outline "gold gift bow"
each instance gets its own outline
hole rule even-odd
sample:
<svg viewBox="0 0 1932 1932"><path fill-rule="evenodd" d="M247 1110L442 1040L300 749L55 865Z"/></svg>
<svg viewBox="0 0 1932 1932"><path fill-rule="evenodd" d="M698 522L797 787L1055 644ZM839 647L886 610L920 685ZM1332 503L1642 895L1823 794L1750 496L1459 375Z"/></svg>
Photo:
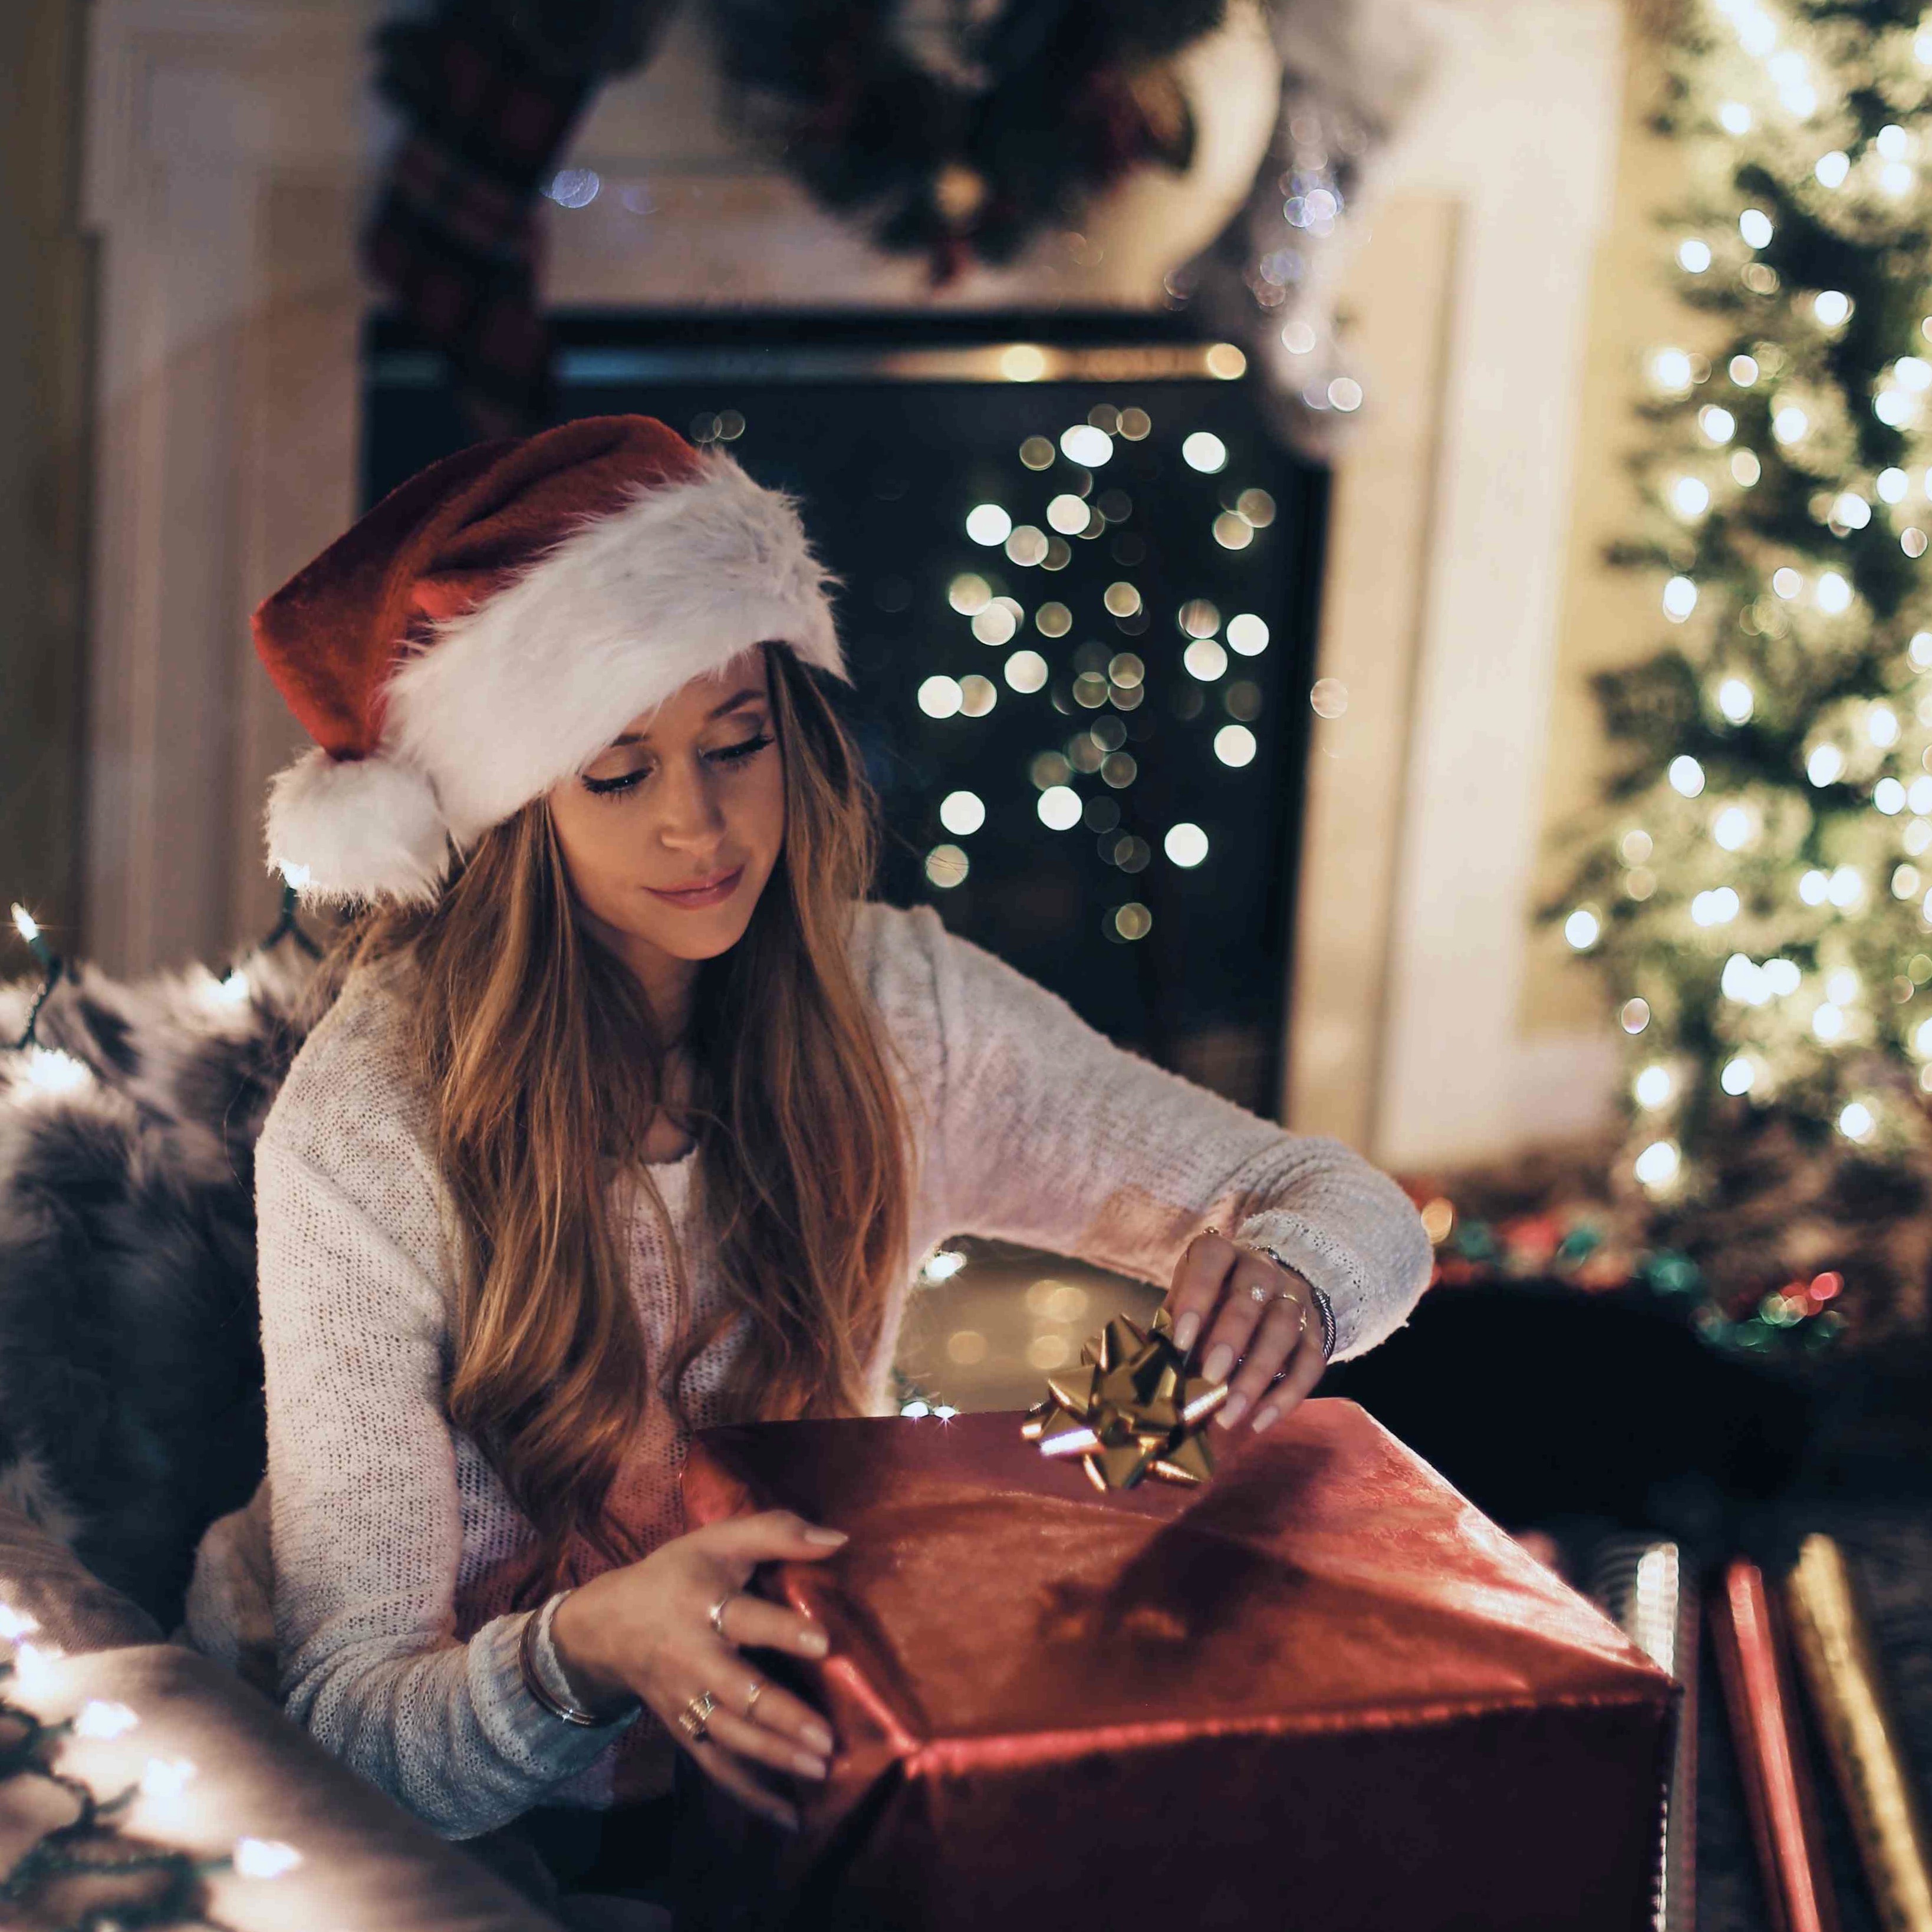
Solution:
<svg viewBox="0 0 1932 1932"><path fill-rule="evenodd" d="M1785 1587L1795 1646L1856 1836L1874 1896L1887 1932L1932 1932L1932 1855L1868 1631L1843 1553L1832 1538L1814 1533L1806 1537Z"/></svg>
<svg viewBox="0 0 1932 1932"><path fill-rule="evenodd" d="M1162 1308L1145 1330L1123 1315L1110 1319L1100 1336L1082 1348L1082 1366L1048 1376L1048 1398L1028 1412L1021 1432L1049 1457L1077 1457L1097 1490L1130 1490L1148 1476L1190 1486L1204 1483L1214 1474L1214 1458L1202 1432L1208 1419L1228 1398L1228 1384L1187 1375L1185 1355L1174 1346L1168 1313Z"/></svg>

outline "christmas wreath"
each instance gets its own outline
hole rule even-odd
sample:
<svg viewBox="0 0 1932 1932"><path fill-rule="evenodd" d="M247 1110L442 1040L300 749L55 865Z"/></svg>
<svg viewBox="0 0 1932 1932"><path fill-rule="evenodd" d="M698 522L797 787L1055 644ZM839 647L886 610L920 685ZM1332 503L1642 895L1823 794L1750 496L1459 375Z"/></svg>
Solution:
<svg viewBox="0 0 1932 1932"><path fill-rule="evenodd" d="M1184 170L1193 155L1194 122L1172 59L1222 22L1223 0L714 0L710 10L722 67L748 126L778 147L786 166L828 209L858 221L883 248L929 254L937 282L952 279L972 257L994 264L1010 260L1042 226L1070 220L1090 196L1143 161Z"/></svg>

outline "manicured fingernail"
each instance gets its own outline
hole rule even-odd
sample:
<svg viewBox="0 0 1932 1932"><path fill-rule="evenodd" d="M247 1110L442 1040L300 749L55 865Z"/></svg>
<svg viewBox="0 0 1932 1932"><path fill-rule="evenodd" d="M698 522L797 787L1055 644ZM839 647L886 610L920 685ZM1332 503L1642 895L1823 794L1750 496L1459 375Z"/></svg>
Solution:
<svg viewBox="0 0 1932 1932"><path fill-rule="evenodd" d="M832 1750L834 1741L830 1730L821 1726L809 1724L804 1727L802 1734L806 1742L821 1755L829 1754Z"/></svg>
<svg viewBox="0 0 1932 1932"><path fill-rule="evenodd" d="M803 1632L800 1638L800 1647L806 1654L818 1657L825 1656L829 1650L829 1639L824 1631L814 1629Z"/></svg>
<svg viewBox="0 0 1932 1932"><path fill-rule="evenodd" d="M1234 1351L1229 1345L1221 1343L1216 1346L1208 1354L1203 1366L1202 1373L1210 1383L1225 1380L1234 1359Z"/></svg>
<svg viewBox="0 0 1932 1932"><path fill-rule="evenodd" d="M826 1775L826 1765L820 1758L800 1752L794 1756L794 1768L800 1774L814 1779L823 1780Z"/></svg>
<svg viewBox="0 0 1932 1932"><path fill-rule="evenodd" d="M1221 1427L1232 1430L1249 1406L1249 1398L1244 1394L1236 1394L1231 1396L1217 1412L1216 1420Z"/></svg>
<svg viewBox="0 0 1932 1932"><path fill-rule="evenodd" d="M830 1547L838 1546L849 1539L847 1533L824 1528L812 1528L804 1532L803 1540L810 1544Z"/></svg>
<svg viewBox="0 0 1932 1932"><path fill-rule="evenodd" d="M1270 1405L1263 1407L1255 1416L1252 1426L1256 1433L1264 1432L1277 1420L1280 1412L1277 1406Z"/></svg>
<svg viewBox="0 0 1932 1932"><path fill-rule="evenodd" d="M1174 1344L1184 1354L1192 1348L1199 1334L1202 1324L1200 1315L1192 1311L1189 1311L1183 1315L1175 1325L1174 1333Z"/></svg>

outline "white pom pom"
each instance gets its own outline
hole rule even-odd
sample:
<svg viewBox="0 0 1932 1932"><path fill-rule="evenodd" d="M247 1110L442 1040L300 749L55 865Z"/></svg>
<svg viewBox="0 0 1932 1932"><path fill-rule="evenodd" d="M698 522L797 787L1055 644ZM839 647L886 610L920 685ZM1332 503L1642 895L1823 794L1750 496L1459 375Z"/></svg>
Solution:
<svg viewBox="0 0 1932 1932"><path fill-rule="evenodd" d="M383 758L341 760L316 748L278 775L271 786L266 814L269 864L296 886L304 901L358 901L386 897L408 901L434 899L446 874L448 860L448 831L430 781L422 772Z"/></svg>

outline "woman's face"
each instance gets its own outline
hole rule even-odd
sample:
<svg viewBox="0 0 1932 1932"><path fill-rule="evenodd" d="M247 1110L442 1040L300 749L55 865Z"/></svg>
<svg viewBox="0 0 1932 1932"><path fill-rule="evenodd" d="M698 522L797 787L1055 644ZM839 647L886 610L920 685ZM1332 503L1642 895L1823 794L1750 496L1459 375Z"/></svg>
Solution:
<svg viewBox="0 0 1932 1932"><path fill-rule="evenodd" d="M594 932L647 980L672 962L700 962L725 952L742 938L782 848L784 827L784 772L774 732L764 652L754 646L718 673L688 682L656 710L636 718L584 771L551 788L548 802L578 906Z"/></svg>

